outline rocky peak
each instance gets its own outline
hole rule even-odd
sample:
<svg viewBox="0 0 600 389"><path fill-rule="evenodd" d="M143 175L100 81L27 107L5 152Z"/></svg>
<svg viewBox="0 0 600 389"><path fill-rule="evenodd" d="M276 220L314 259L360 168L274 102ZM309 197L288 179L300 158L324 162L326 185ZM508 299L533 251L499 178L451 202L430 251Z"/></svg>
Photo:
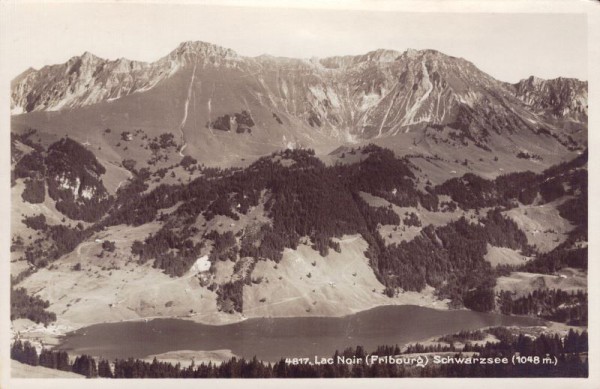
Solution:
<svg viewBox="0 0 600 389"><path fill-rule="evenodd" d="M409 48L401 54L403 55L401 56L408 58L416 58L419 54L420 53L418 50L410 48Z"/></svg>
<svg viewBox="0 0 600 389"><path fill-rule="evenodd" d="M397 60L400 55L400 52L393 50L383 49L379 49L368 53L361 57L365 59L365 60L375 62L392 62Z"/></svg>
<svg viewBox="0 0 600 389"><path fill-rule="evenodd" d="M367 63L378 64L390 63L396 61L400 55L400 52L394 50L382 49L378 49L362 55L350 56L340 56L328 57L320 59L311 59L312 63L319 64L329 69L346 68Z"/></svg>
<svg viewBox="0 0 600 389"><path fill-rule="evenodd" d="M398 61L412 63L410 62L418 63L425 62L431 64L440 64L440 67L447 67L451 65L456 66L460 66L470 68L475 67L472 63L461 58L448 55L436 50L428 49L423 50L407 49L398 56Z"/></svg>
<svg viewBox="0 0 600 389"><path fill-rule="evenodd" d="M236 52L231 49L226 48L214 44L201 41L187 41L182 43L168 55L169 59L185 64L200 60L216 63L225 60L236 59L240 57Z"/></svg>
<svg viewBox="0 0 600 389"><path fill-rule="evenodd" d="M13 88L17 85L23 80L27 78L28 76L33 74L34 76L37 72L37 70L32 67L30 67L15 77L11 82L11 88Z"/></svg>
<svg viewBox="0 0 600 389"><path fill-rule="evenodd" d="M531 75L530 77L512 85L515 95L521 100L539 112L546 112L558 117L569 117L583 119L587 119L588 109L587 82L571 78L566 78L560 77L555 79L545 80Z"/></svg>
<svg viewBox="0 0 600 389"><path fill-rule="evenodd" d="M67 61L67 65L75 66L94 66L102 62L106 62L107 61L87 51L80 56L75 56L71 58Z"/></svg>
<svg viewBox="0 0 600 389"><path fill-rule="evenodd" d="M103 60L99 57L87 51L86 51L82 54L81 59L84 62L96 62L101 61Z"/></svg>
<svg viewBox="0 0 600 389"><path fill-rule="evenodd" d="M545 80L543 79L532 75L527 79L522 81L527 83L530 85L534 86L542 84Z"/></svg>
<svg viewBox="0 0 600 389"><path fill-rule="evenodd" d="M87 51L83 53L83 55L78 57L74 57L69 60L66 65L66 70L67 74L71 77L75 77L80 78L82 77L87 78L91 77L98 67L107 62L107 61L96 56Z"/></svg>

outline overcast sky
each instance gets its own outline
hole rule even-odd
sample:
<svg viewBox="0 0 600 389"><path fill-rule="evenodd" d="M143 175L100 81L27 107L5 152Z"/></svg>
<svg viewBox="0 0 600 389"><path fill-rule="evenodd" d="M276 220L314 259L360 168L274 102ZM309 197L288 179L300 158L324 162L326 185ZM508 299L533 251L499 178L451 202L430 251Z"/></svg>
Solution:
<svg viewBox="0 0 600 389"><path fill-rule="evenodd" d="M360 54L379 48L403 51L408 48L433 49L469 60L482 70L503 81L514 82L532 75L544 78L571 77L587 80L587 35L586 16L579 14L449 14L281 9L277 8L240 8L197 5L91 4L29 4L9 8L10 32L7 55L8 73L11 78L29 67L39 68L45 65L65 62L68 58L89 51L103 58L114 59L121 57L152 62L168 53L184 40L201 40L231 48L242 55L254 56L266 53L277 56L302 57Z"/></svg>

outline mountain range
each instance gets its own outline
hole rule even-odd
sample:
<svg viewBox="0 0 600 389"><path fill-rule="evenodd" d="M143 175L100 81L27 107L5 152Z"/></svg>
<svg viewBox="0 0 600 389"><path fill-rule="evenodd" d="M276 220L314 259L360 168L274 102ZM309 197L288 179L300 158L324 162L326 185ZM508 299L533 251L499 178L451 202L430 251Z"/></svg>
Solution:
<svg viewBox="0 0 600 389"><path fill-rule="evenodd" d="M325 154L342 145L372 142L383 144L419 144L419 150L435 155L440 143L453 147L473 147L482 150L516 154L523 151L538 155L556 154L557 148L567 151L581 150L587 146L587 82L563 78L544 80L533 77L511 84L496 80L465 59L449 56L434 50L408 51L377 50L364 55L306 59L279 58L270 56L244 57L229 49L203 42L184 42L166 56L152 63L124 59L104 60L87 52L64 63L26 71L14 79L11 85L11 107L14 128L39 127L48 128L51 132L79 137L82 141L96 138L106 127L121 132L142 129L151 137L166 132L174 133L183 152L209 164L234 165L284 147L309 147ZM238 122L244 112L250 120L248 124Z"/></svg>

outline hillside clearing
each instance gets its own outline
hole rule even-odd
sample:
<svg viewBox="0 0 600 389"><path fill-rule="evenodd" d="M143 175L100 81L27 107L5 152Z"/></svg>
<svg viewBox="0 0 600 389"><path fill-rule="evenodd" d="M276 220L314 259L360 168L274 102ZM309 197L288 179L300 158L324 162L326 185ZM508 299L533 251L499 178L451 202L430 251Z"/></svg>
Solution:
<svg viewBox="0 0 600 389"><path fill-rule="evenodd" d="M538 289L561 289L565 291L575 291L580 290L587 291L587 273L577 269L565 268L558 272L558 275L554 275L520 272L513 272L508 276L498 277L495 289L496 293L502 290L513 292L519 297L526 295L531 292Z"/></svg>
<svg viewBox="0 0 600 389"><path fill-rule="evenodd" d="M198 365L202 363L208 364L209 362L219 364L237 356L227 349L221 350L198 351L194 350L181 350L171 351L146 357L144 360L148 362L152 362L154 358L162 362L170 363L174 365L179 363L184 367L190 366L191 364Z"/></svg>
<svg viewBox="0 0 600 389"><path fill-rule="evenodd" d="M11 359L11 377L14 378L77 378L82 379L86 377L72 372L68 372L55 369L52 369L40 366L32 366L25 364L19 362Z"/></svg>
<svg viewBox="0 0 600 389"><path fill-rule="evenodd" d="M282 261L276 264L270 261L258 261L252 278L261 277L263 282L244 288L244 314L248 317L332 316L343 316L380 305L403 304L410 304L442 309L447 307L446 303L435 298L432 287L420 292L405 292L394 298L389 298L383 294L384 287L377 279L364 254L368 244L359 236L346 236L339 240L341 253L332 250L326 257L320 256L318 252L304 244L299 245L297 250L285 249Z"/></svg>
<svg viewBox="0 0 600 389"><path fill-rule="evenodd" d="M499 265L511 265L516 266L521 265L527 262L530 258L524 256L519 252L513 249L508 248L504 247L499 247L491 246L489 243L487 246L487 252L484 258L487 261L493 266L491 267L496 267Z"/></svg>
<svg viewBox="0 0 600 389"><path fill-rule="evenodd" d="M521 205L517 208L512 209L503 213L512 219L526 235L529 244L537 246L538 251L547 253L566 240L568 233L573 229L573 225L568 221L561 217L557 208L561 200L543 205L531 205L527 206Z"/></svg>

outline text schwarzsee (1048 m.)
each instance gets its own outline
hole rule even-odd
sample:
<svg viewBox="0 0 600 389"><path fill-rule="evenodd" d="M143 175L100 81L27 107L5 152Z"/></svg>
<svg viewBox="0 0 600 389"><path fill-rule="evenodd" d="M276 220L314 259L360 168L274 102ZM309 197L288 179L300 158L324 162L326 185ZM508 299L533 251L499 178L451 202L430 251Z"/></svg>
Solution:
<svg viewBox="0 0 600 389"><path fill-rule="evenodd" d="M515 365L531 364L536 365L542 364L547 365L557 365L557 357L547 355L546 357L532 356L520 356L516 354L511 358L503 357L451 356L435 355L430 359L427 355L419 356L390 356L368 355L363 358L354 356L350 357L340 356L334 357L323 357L315 356L312 360L309 358L285 358L286 364L295 365L307 364L310 365L329 365L338 364L355 365L364 363L368 365L381 364L406 365L413 365L419 367L424 367L431 362L435 365L455 364L472 365L497 365L501 364L506 365L510 364Z"/></svg>

